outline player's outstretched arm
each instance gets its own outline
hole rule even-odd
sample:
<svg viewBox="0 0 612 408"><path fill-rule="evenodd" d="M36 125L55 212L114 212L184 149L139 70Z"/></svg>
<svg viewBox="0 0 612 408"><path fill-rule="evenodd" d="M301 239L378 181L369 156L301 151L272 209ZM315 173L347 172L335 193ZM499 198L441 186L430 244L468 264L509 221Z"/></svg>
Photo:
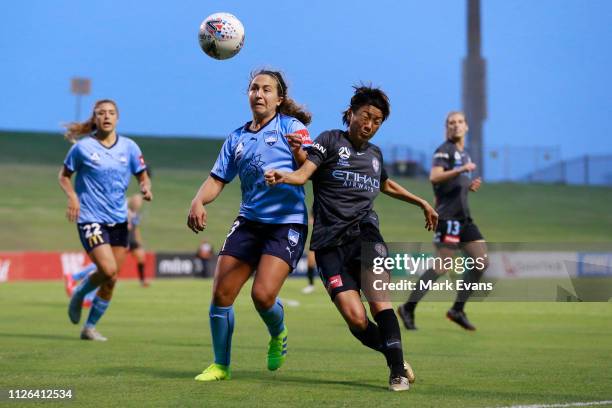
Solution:
<svg viewBox="0 0 612 408"><path fill-rule="evenodd" d="M438 214L430 205L427 201L416 195L411 193L399 184L391 179L386 179L381 188L381 191L385 194L396 199L413 204L419 207L423 210L426 222L425 228L430 231L436 228L438 220Z"/></svg>
<svg viewBox="0 0 612 408"><path fill-rule="evenodd" d="M225 185L223 182L210 176L204 181L192 201L188 216L187 225L196 234L206 228L207 218L207 213L204 206L215 200L223 189Z"/></svg>
<svg viewBox="0 0 612 408"><path fill-rule="evenodd" d="M58 177L58 181L62 189L66 195L68 199L66 214L67 219L71 222L75 222L78 218L80 210L80 205L78 197L74 189L72 184L71 179L73 173L68 170L64 165L60 170Z"/></svg>
<svg viewBox="0 0 612 408"><path fill-rule="evenodd" d="M139 183L140 191L142 195L144 200L148 201L152 201L153 197L151 181L146 170L136 175L136 177Z"/></svg>
<svg viewBox="0 0 612 408"><path fill-rule="evenodd" d="M469 172L475 170L477 166L471 162L459 167L454 169L448 170L444 170L444 168L440 166L435 166L431 169L429 178L431 183L436 184L441 183L456 177L465 172Z"/></svg>
<svg viewBox="0 0 612 408"><path fill-rule="evenodd" d="M289 172L272 169L266 171L265 175L264 175L266 183L270 186L274 186L281 183L293 185L304 185L315 171L316 171L317 167L312 161L306 160L302 166L297 170L293 172Z"/></svg>

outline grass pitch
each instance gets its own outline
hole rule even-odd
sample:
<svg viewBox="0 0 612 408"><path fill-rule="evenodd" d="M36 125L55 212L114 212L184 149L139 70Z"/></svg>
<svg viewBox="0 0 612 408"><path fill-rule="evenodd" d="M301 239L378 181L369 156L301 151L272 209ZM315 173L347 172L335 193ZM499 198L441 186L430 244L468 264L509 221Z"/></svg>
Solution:
<svg viewBox="0 0 612 408"><path fill-rule="evenodd" d="M409 392L395 394L386 390L388 373L382 355L367 349L351 336L341 318L320 286L313 295L301 295L302 279L289 279L280 296L300 302L298 307L286 306L286 320L289 330L289 355L285 364L277 373L266 370L267 331L251 304L247 283L236 303L236 320L232 356L233 380L219 383L198 383L192 379L213 360L208 323L211 280L158 280L149 289L142 289L133 281L120 281L110 308L97 327L110 341L101 343L78 340L79 328L69 323L66 313L67 299L60 282L11 283L1 286L0 331L1 388L73 388L77 406L267 406L326 406L492 407L525 404L612 400L612 371L609 364L612 351L612 305L608 303L472 303L466 308L479 331L467 333L443 318L449 303L423 302L417 310L418 332L402 331L405 355L416 371L417 381ZM65 402L45 402L44 406L65 406Z"/></svg>
<svg viewBox="0 0 612 408"><path fill-rule="evenodd" d="M408 393L392 394L386 390L388 373L382 356L362 346L352 336L319 284L314 295L301 295L302 280L289 279L280 296L300 302L298 307L285 307L289 335L289 355L286 364L276 373L266 371L267 331L252 306L246 286L236 303L236 325L233 342L233 380L205 385L192 379L213 360L208 321L211 280L156 280L150 289L142 289L133 281L120 281L110 309L97 327L110 339L106 344L79 341L79 328L70 324L66 314L67 300L60 282L12 282L0 285L0 391L12 388L74 388L76 406L266 406L342 406L489 407L612 400L612 305L608 303L512 303L482 302L469 304L467 311L479 330L475 333L466 333L443 318L449 303L423 302L417 309L418 332L403 332L405 355L416 371L418 381ZM64 219L66 200L57 183L57 175L68 146L59 136L0 133L0 250L81 250L75 227ZM612 214L609 210L612 189L579 186L484 184L482 190L470 198L474 217L488 242L612 242ZM201 237L189 232L184 223L192 196L207 175L220 147L220 141L143 139L138 141L153 168L155 201L146 207L142 232L148 249L160 251L194 251ZM424 230L420 210L382 196L376 203L383 234L389 242L429 242L432 235ZM205 235L218 249L239 207L240 187L236 181L227 186L217 201L209 206L209 223ZM398 180L411 191L432 200L431 186L426 181ZM65 402L44 402L44 406L65 406ZM19 406L35 405L22 401Z"/></svg>

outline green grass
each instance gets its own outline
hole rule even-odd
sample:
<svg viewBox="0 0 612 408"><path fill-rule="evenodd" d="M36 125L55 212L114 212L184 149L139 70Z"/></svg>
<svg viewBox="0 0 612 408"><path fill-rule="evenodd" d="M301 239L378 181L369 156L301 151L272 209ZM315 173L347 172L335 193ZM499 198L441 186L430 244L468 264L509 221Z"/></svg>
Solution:
<svg viewBox="0 0 612 408"><path fill-rule="evenodd" d="M111 340L104 344L79 341L78 328L67 322L66 301L61 282L11 282L0 286L0 388L74 388L78 406L337 406L483 407L525 404L612 400L612 371L609 364L612 353L612 306L608 303L521 303L475 302L467 309L480 331L466 334L443 318L449 303L427 302L419 306L417 320L420 331L403 334L406 355L417 372L418 382L410 392L399 395L386 392L387 371L382 357L357 343L321 288L312 296L304 296L299 291L304 281L288 280L281 295L301 302L299 308L286 307L290 339L290 353L286 366L274 374L265 370L266 330L253 309L247 287L237 300L233 358L234 380L215 384L199 384L192 380L212 359L208 321L211 281L195 280L155 281L151 288L143 291L132 281L120 282L111 308L98 327ZM59 136L0 133L0 250L81 250L74 226L64 219L66 200L57 183L57 173L68 147ZM470 197L474 217L487 240L495 242L612 242L611 188L539 185L485 184L480 192ZM219 149L220 141L174 139L141 139L139 143L154 171L154 202L146 205L143 232L148 249L159 251L194 251L201 237L190 232L184 225L191 198L206 176ZM384 236L391 242L430 242L419 210L383 196L376 201ZM240 187L237 181L227 186L217 201L210 205L207 236L218 249L239 207ZM432 200L431 186L425 180L398 180L412 191ZM44 406L64 406L51 402Z"/></svg>
<svg viewBox="0 0 612 408"><path fill-rule="evenodd" d="M64 216L66 200L57 183L57 174L69 146L59 134L13 132L0 132L0 250L79 250L80 246L74 226L66 222ZM484 184L480 192L471 196L470 203L475 220L487 240L493 242L612 242L612 214L609 210L609 204L612 200L612 189L599 187L510 184ZM160 251L193 251L201 238L189 232L185 225L187 212L192 198L202 182L206 178L223 142L218 139L183 139L135 137L154 172L153 187L155 199L151 205L146 204L143 234L148 249ZM375 209L380 213L382 233L388 242L430 242L431 234L424 230L421 212L415 207L381 196L376 202ZM219 249L232 221L237 215L240 198L240 186L237 180L228 185L216 202L209 206L208 239ZM399 179L405 187L433 202L432 186L425 180ZM309 185L307 201L312 202ZM132 183L131 193L135 191L135 183Z"/></svg>
<svg viewBox="0 0 612 408"><path fill-rule="evenodd" d="M470 198L475 220L485 237L492 242L612 242L612 214L609 210L609 204L612 200L612 189L592 187L533 185L494 184L485 186ZM68 223L64 217L66 200L56 181L59 165L0 164L0 226L0 250L79 250L80 246L74 226ZM161 251L193 251L201 239L186 228L186 217L191 200L209 171L209 166L200 170L160 168L156 170L153 185L155 197L153 203L145 205L145 214L142 228L146 245L149 249ZM430 242L431 234L423 229L422 213L417 208L381 195L374 205L380 216L383 235L390 242ZM209 220L206 235L218 249L221 245L231 223L238 213L240 197L240 186L237 180L228 185L217 200L208 207ZM403 179L399 181L412 191L432 200L431 187L426 181ZM313 199L308 186L308 200ZM137 186L132 182L132 193Z"/></svg>
<svg viewBox="0 0 612 408"><path fill-rule="evenodd" d="M194 382L192 378L211 362L212 354L208 323L211 282L202 280L156 280L149 289L142 289L133 281L120 281L111 307L97 328L110 339L106 344L78 340L79 328L69 323L66 314L67 299L60 282L10 283L2 286L2 306L0 312L0 359L2 369L0 388L74 388L78 406L315 406L487 407L527 404L610 400L612 395L612 371L609 364L612 351L612 305L604 303L473 303L468 310L479 331L466 333L443 318L448 303L424 302L417 311L418 332L402 332L405 355L416 371L418 381L408 393L394 394L386 391L387 371L382 356L364 347L350 335L339 315L320 286L312 296L299 293L304 281L289 279L280 296L300 301L299 307L286 307L286 319L289 330L289 355L285 366L275 373L266 371L267 332L251 304L247 285L236 302L236 325L233 343L233 381L207 384ZM50 407L64 403L44 403Z"/></svg>
<svg viewBox="0 0 612 408"><path fill-rule="evenodd" d="M155 137L150 137L126 135L136 141L141 148L147 162L154 171L158 168L189 169L197 169L204 170L210 167L216 158L223 142L222 139ZM11 132L7 131L0 131L0 163L7 164L22 164L27 163L60 167L71 145L58 133Z"/></svg>

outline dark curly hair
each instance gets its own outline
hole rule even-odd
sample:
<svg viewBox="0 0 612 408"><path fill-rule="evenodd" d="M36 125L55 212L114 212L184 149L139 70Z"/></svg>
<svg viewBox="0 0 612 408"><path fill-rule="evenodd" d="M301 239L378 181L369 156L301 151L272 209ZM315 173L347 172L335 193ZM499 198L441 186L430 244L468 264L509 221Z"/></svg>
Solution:
<svg viewBox="0 0 612 408"><path fill-rule="evenodd" d="M342 114L342 120L344 124L348 126L350 119L350 112L355 112L363 106L371 105L381 110L383 117L383 122L387 119L390 113L390 103L386 94L379 88L372 87L371 85L360 84L353 86L355 92L351 99L349 107Z"/></svg>

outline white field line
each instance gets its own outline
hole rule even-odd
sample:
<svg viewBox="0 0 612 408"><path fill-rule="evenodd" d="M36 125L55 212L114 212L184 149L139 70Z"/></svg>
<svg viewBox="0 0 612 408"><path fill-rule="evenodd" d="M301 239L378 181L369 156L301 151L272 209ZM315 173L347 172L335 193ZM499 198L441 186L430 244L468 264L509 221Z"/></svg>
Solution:
<svg viewBox="0 0 612 408"><path fill-rule="evenodd" d="M606 401L579 402L566 403L546 404L522 405L517 405L501 407L496 408L558 408L581 407L599 406L606 405L612 405L612 400L608 400Z"/></svg>

